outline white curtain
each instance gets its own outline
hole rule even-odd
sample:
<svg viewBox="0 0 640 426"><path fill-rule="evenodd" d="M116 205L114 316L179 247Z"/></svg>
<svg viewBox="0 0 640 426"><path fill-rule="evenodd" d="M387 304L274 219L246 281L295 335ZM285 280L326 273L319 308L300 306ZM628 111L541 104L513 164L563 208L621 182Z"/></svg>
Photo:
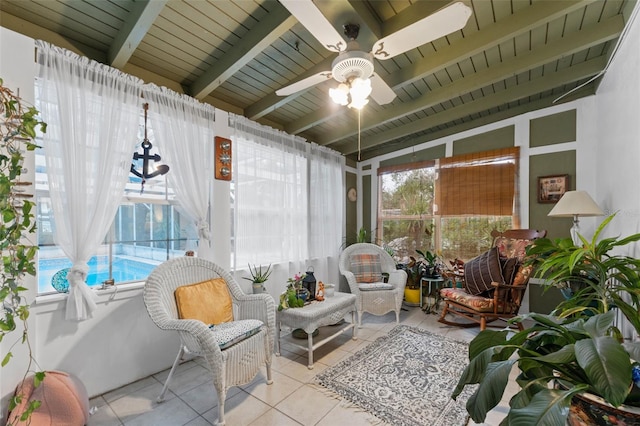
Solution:
<svg viewBox="0 0 640 426"><path fill-rule="evenodd" d="M344 179L345 157L335 151L312 143L309 147L310 155L310 187L309 192L310 240L310 257L320 259L330 257L337 258L340 253L344 224L345 198Z"/></svg>
<svg viewBox="0 0 640 426"><path fill-rule="evenodd" d="M171 167L167 178L175 192L177 201L191 219L195 222L199 235L198 256L204 258L211 258L210 228L208 219L210 206L210 184L213 171L213 145L215 134L215 108L188 96L179 94L166 88L146 84L143 88L144 99L149 102L149 119L154 132L154 137L161 149L162 161Z"/></svg>
<svg viewBox="0 0 640 426"><path fill-rule="evenodd" d="M68 276L70 285L66 308L66 318L72 320L84 320L91 317L96 306L95 295L85 283L88 270L87 262L96 251L106 235L120 203L129 173L133 151L137 140L141 101L140 97L142 81L117 70L41 41L37 41L39 88L39 108L43 119L48 125L43 142L51 201L56 224L55 235L56 242L73 264Z"/></svg>
<svg viewBox="0 0 640 426"><path fill-rule="evenodd" d="M231 115L231 124L233 128L234 156L234 241L235 267L243 267L249 264L262 264L290 262L292 270L300 270L308 257L308 226L307 207L308 167L306 155L306 142L301 138L258 124L240 116Z"/></svg>
<svg viewBox="0 0 640 426"><path fill-rule="evenodd" d="M231 123L236 151L234 169L234 248L235 268L244 268L248 264L257 265L278 264L270 292L275 295L285 288L287 276L306 271L309 266L314 268L315 278L330 282L337 278L337 264L343 232L344 213L344 157L335 151L307 142L303 139L253 122L243 117L231 115Z"/></svg>

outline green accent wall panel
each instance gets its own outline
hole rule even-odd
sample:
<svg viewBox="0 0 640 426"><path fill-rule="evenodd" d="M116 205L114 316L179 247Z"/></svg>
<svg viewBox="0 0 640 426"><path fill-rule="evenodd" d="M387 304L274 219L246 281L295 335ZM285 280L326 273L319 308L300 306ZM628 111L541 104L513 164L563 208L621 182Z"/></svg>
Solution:
<svg viewBox="0 0 640 426"><path fill-rule="evenodd" d="M496 149L512 147L515 145L515 125L505 127L454 141L453 144L453 156L458 155L486 151Z"/></svg>
<svg viewBox="0 0 640 426"><path fill-rule="evenodd" d="M346 211L345 215L346 223L345 229L346 235L346 242L347 244L355 242L355 237L357 234L357 201L353 202L348 199L346 193L349 188L357 188L357 175L353 173L347 172L345 174L345 193L343 194L345 201Z"/></svg>
<svg viewBox="0 0 640 426"><path fill-rule="evenodd" d="M575 190L576 174L576 151L574 150L530 156L529 161L530 172L529 177L529 227L536 229L543 229L547 230L547 237L552 239L570 236L569 231L572 225L572 218L552 218L547 216L555 204L551 203L538 203L537 199L538 191L538 177L545 176L569 174L569 180L570 190Z"/></svg>
<svg viewBox="0 0 640 426"><path fill-rule="evenodd" d="M394 166L399 165L428 160L433 160L445 157L446 151L446 145L441 145L421 150L386 160L380 162L380 167Z"/></svg>
<svg viewBox="0 0 640 426"><path fill-rule="evenodd" d="M528 285L529 299L529 311L544 314L548 314L556 308L558 304L562 302L564 298L557 287L549 287L539 284L530 282Z"/></svg>
<svg viewBox="0 0 640 426"><path fill-rule="evenodd" d="M372 175L366 175L362 177L363 181L363 192L362 196L363 210L363 227L367 232L370 242L373 229L371 222L371 204L372 200L371 193L371 183Z"/></svg>
<svg viewBox="0 0 640 426"><path fill-rule="evenodd" d="M576 117L577 111L575 109L535 119L530 121L530 147L536 147L576 141Z"/></svg>

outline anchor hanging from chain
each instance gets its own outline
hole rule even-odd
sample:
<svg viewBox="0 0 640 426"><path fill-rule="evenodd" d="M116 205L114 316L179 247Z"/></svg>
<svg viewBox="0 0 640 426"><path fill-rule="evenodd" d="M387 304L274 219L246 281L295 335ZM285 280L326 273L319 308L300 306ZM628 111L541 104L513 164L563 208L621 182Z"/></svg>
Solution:
<svg viewBox="0 0 640 426"><path fill-rule="evenodd" d="M147 119L148 103L143 104L144 114L144 138L141 146L143 150L143 154L134 151L133 158L135 160L143 159L142 172L137 171L134 164L131 164L130 172L142 179L141 186L141 194L143 193L146 180L157 176L166 174L169 170L169 166L164 164L159 165L155 167L155 171L149 173L150 161L160 162L161 158L158 154L151 155L150 152L153 146L147 136Z"/></svg>

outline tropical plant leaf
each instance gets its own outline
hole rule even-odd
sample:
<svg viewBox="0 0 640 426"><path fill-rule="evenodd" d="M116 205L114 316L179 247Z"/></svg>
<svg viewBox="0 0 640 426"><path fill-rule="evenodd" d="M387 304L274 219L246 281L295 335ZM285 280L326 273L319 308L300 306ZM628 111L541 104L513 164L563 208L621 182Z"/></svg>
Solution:
<svg viewBox="0 0 640 426"><path fill-rule="evenodd" d="M503 330L499 331L493 330L483 330L475 337L469 345L469 359L473 359L480 353L486 349L505 344L509 333L508 330Z"/></svg>
<svg viewBox="0 0 640 426"><path fill-rule="evenodd" d="M615 406L622 404L629 393L631 381L631 364L630 357L621 344L609 336L601 336L576 342L575 347L576 358L579 365L585 372L594 391L608 402Z"/></svg>
<svg viewBox="0 0 640 426"><path fill-rule="evenodd" d="M486 418L486 414L500 402L503 396L509 377L512 367L516 360L512 359L503 361L489 363L486 370L484 377L476 390L466 403L467 410L473 420L478 423L483 422Z"/></svg>
<svg viewBox="0 0 640 426"><path fill-rule="evenodd" d="M510 426L528 426L537 425L546 426L565 425L569 410L571 399L574 395L585 390L586 386L578 386L578 387L565 391L553 389L543 389L536 393L526 407L520 408L513 408L510 410L506 420Z"/></svg>
<svg viewBox="0 0 640 426"><path fill-rule="evenodd" d="M613 324L615 317L615 311L609 311L601 315L597 315L590 318L584 323L584 328L588 335L592 337L596 337L603 336L607 335L609 330Z"/></svg>
<svg viewBox="0 0 640 426"><path fill-rule="evenodd" d="M624 348L630 356L632 360L637 361L635 362L640 362L640 342L626 342L622 344Z"/></svg>
<svg viewBox="0 0 640 426"><path fill-rule="evenodd" d="M451 396L455 400L462 391L466 384L477 384L483 379L488 365L492 360L495 350L494 348L487 348L475 357L474 357L463 371L458 383Z"/></svg>

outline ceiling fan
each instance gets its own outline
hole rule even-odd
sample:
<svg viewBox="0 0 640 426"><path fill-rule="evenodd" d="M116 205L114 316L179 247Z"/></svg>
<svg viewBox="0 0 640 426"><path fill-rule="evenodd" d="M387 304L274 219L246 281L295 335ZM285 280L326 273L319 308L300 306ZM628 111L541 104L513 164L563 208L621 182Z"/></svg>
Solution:
<svg viewBox="0 0 640 426"><path fill-rule="evenodd" d="M340 83L339 88L329 90L331 97L338 103L360 109L367 101L369 94L380 106L389 103L397 96L389 85L375 72L373 59L386 60L463 28L471 15L471 9L461 1L451 3L432 14L378 40L369 53L361 50L357 41L359 24L347 24L343 26L348 43L344 39L311 0L280 0L280 2L326 49L339 53L332 63L332 69L320 72L276 91L278 96L287 96L333 78Z"/></svg>

